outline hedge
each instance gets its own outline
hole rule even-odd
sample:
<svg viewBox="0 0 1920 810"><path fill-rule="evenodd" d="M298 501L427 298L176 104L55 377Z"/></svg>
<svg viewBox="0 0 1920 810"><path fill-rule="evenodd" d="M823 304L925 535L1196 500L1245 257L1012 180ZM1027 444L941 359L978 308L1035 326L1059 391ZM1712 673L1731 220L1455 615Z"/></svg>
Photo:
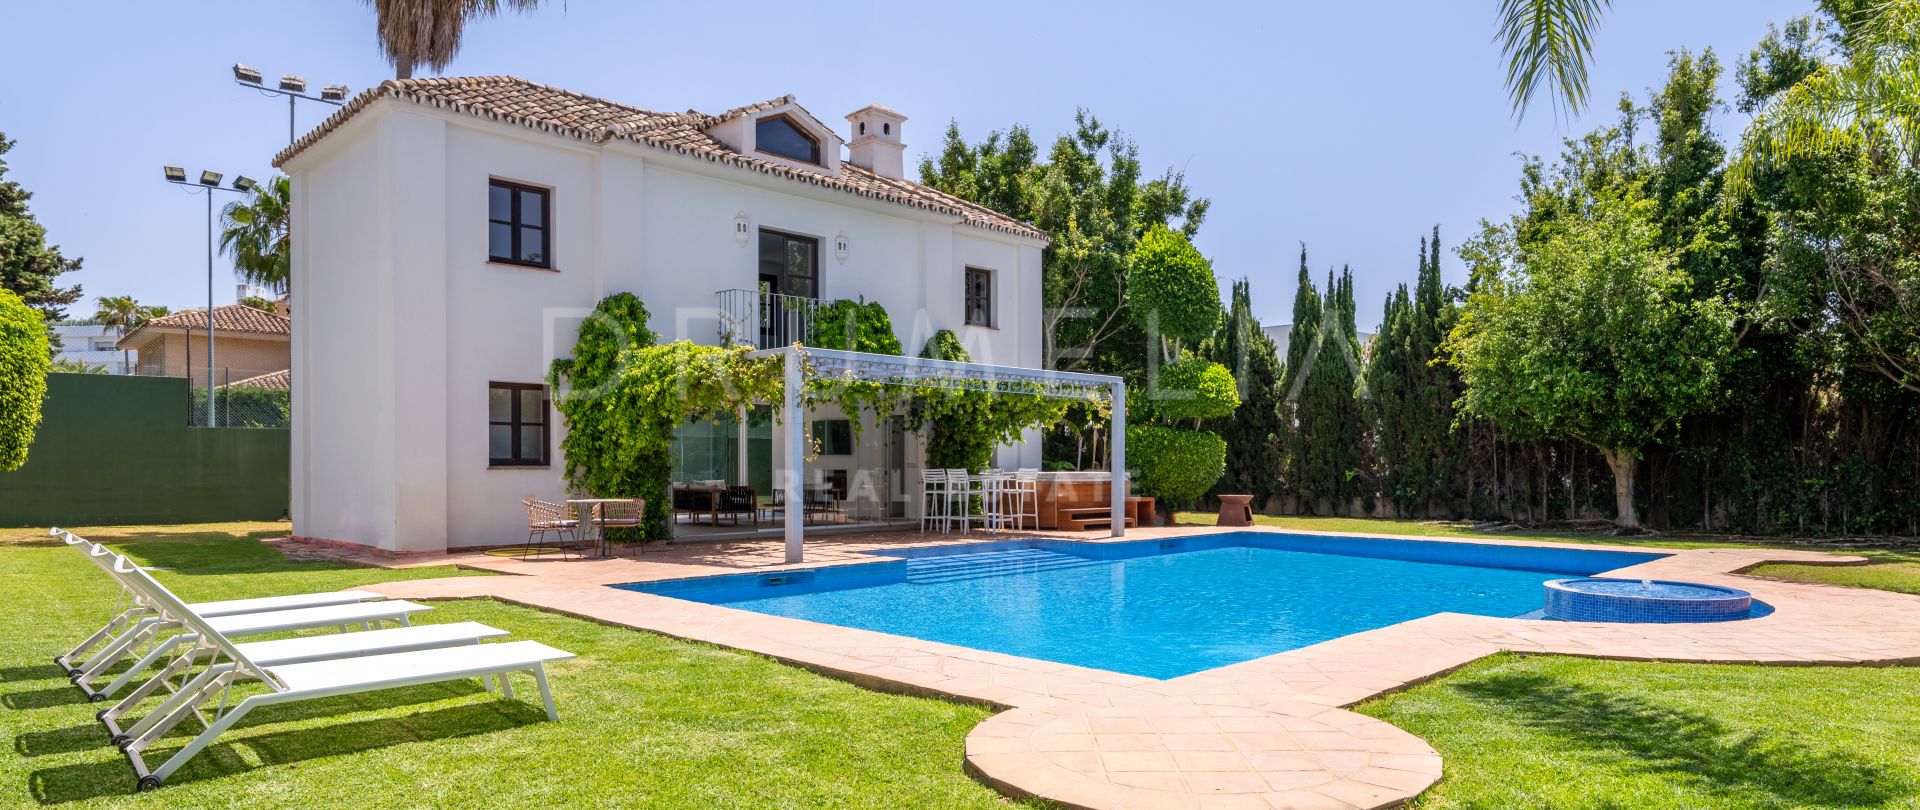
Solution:
<svg viewBox="0 0 1920 810"><path fill-rule="evenodd" d="M51 360L48 331L40 313L27 305L16 294L0 289L0 471L17 469L24 464L37 427L40 422L46 389L46 377Z"/></svg>

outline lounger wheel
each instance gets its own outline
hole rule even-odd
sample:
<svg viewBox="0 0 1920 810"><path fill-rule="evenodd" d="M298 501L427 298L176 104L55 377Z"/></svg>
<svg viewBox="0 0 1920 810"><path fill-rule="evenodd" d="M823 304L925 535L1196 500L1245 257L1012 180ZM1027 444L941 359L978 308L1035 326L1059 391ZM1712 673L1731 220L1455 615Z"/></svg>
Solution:
<svg viewBox="0 0 1920 810"><path fill-rule="evenodd" d="M108 696L104 693L98 692L91 692L89 695L89 702L101 702L107 700Z"/></svg>
<svg viewBox="0 0 1920 810"><path fill-rule="evenodd" d="M139 778L137 785L137 791L141 792L150 791L158 788L162 783L161 779L155 776L149 775Z"/></svg>
<svg viewBox="0 0 1920 810"><path fill-rule="evenodd" d="M97 721L103 721L108 713L111 709L102 709L97 711L95 717Z"/></svg>
<svg viewBox="0 0 1920 810"><path fill-rule="evenodd" d="M127 746L131 743L133 739L129 734L121 733L113 736L111 740L112 744L124 751Z"/></svg>

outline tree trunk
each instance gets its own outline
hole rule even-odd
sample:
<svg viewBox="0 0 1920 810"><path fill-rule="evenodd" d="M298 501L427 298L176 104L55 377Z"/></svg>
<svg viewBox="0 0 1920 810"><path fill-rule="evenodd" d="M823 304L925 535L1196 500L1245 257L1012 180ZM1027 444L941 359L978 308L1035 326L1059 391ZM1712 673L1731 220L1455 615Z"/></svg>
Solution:
<svg viewBox="0 0 1920 810"><path fill-rule="evenodd" d="M395 71L397 80L405 80L413 78L413 64L408 60L403 60L396 61Z"/></svg>
<svg viewBox="0 0 1920 810"><path fill-rule="evenodd" d="M1614 489L1616 504L1616 524L1623 528L1639 528L1639 522L1633 503L1636 459L1630 451L1622 450L1604 450L1604 455L1614 477Z"/></svg>

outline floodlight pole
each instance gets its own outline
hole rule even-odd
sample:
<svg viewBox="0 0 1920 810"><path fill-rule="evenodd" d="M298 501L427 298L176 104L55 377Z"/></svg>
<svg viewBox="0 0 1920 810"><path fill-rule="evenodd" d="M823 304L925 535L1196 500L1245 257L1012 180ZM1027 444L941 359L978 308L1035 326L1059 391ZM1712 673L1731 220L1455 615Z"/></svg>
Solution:
<svg viewBox="0 0 1920 810"><path fill-rule="evenodd" d="M216 404L214 376L215 362L215 319L213 281L214 251L213 204L213 194L210 190L205 193L206 201L207 291L207 427L216 427Z"/></svg>
<svg viewBox="0 0 1920 810"><path fill-rule="evenodd" d="M200 193L206 195L207 303L207 411L207 427L217 426L215 379L215 309L213 287L213 274L215 247L213 192L222 191L244 194L254 187L253 181L242 175L236 177L232 189L218 185L221 175L204 171L200 182L192 182L185 179L185 174L176 167L167 167L167 182L187 188L192 193ZM213 180L206 179L210 174Z"/></svg>
<svg viewBox="0 0 1920 810"><path fill-rule="evenodd" d="M303 99L341 107L345 102L344 96L346 88L342 86L330 87L327 92L331 93L338 92L342 97L338 99L311 95L292 90L266 86L255 77L254 82L235 77L234 84L255 90L263 94L284 96L287 100L288 108L288 141L291 146L297 139L296 106L297 101Z"/></svg>

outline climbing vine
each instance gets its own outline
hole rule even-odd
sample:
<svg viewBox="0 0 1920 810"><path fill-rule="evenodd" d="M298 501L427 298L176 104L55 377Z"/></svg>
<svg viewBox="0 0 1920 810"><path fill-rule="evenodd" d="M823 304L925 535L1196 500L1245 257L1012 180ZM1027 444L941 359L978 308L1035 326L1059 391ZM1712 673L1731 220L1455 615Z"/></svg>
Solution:
<svg viewBox="0 0 1920 810"><path fill-rule="evenodd" d="M646 539L665 537L671 512L666 493L672 477L671 448L676 430L689 420L726 417L753 403L777 400L781 394L781 370L779 358L748 358L750 348L705 346L686 341L655 345L644 304L627 292L605 298L581 327L573 358L555 361L550 380L556 391L555 404L569 427L562 441L566 482L599 497L638 497L647 499L641 534Z"/></svg>
<svg viewBox="0 0 1920 810"><path fill-rule="evenodd" d="M977 471L989 465L996 445L1020 440L1024 429L1053 424L1062 418L1073 401L1034 395L921 389L909 413L909 426L916 430L928 429L927 466L933 468L967 469ZM970 355L951 330L940 330L931 337L921 351L921 357L970 363Z"/></svg>
<svg viewBox="0 0 1920 810"><path fill-rule="evenodd" d="M557 408L568 426L561 443L567 483L599 497L642 497L648 501L639 535L648 539L666 536L672 513L665 494L673 476L671 450L677 429L690 420L726 418L756 404L781 402L785 396L782 358L754 356L751 346L705 346L683 340L662 344L648 327L649 313L637 296L621 293L604 298L582 325L572 358L555 360L550 376ZM1071 402L1034 395L947 390L920 386L894 386L818 375L803 356L808 402L830 401L840 406L858 431L863 411L891 417L906 403L910 428L930 428L929 465L978 469L988 465L995 445L1019 440L1024 430L1057 422ZM902 352L885 309L877 303L840 300L822 307L806 343L815 348L898 355ZM968 355L952 332L942 330L929 341L921 356L966 361Z"/></svg>

